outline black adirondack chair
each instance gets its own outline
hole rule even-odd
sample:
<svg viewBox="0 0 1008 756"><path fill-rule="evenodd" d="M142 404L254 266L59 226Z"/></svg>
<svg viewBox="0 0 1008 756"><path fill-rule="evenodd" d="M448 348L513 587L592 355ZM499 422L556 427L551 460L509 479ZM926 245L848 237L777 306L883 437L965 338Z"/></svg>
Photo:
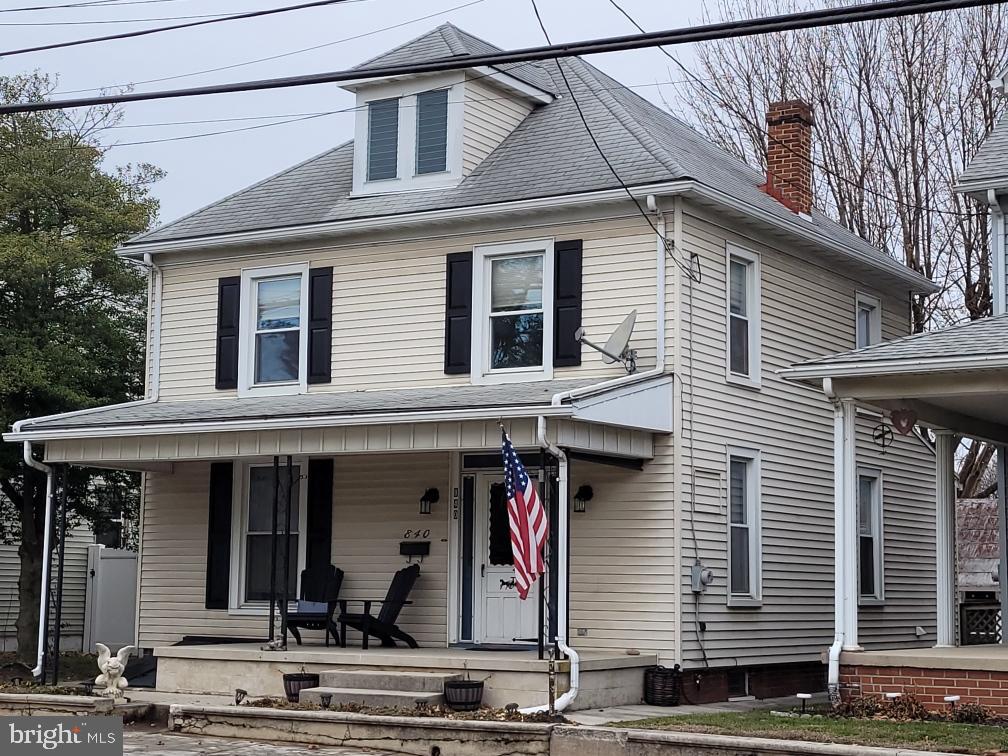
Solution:
<svg viewBox="0 0 1008 756"><path fill-rule="evenodd" d="M297 645L303 644L299 629L325 630L325 645L329 646L330 635L339 643L341 639L340 630L334 620L335 611L344 575L343 571L331 565L309 568L302 571L298 611L286 615L286 626L296 640ZM305 603L316 605L306 608Z"/></svg>
<svg viewBox="0 0 1008 756"><path fill-rule="evenodd" d="M363 635L362 648L367 651L369 644L369 637L373 636L381 641L382 647L395 647L395 639L404 642L411 648L417 648L418 644L413 637L401 630L395 623L404 605L411 603L408 597L420 573L419 564L413 564L395 573L386 596L383 600L363 600L363 613L347 613L347 600L339 600L341 613L339 617L341 646L346 647L346 630L348 626L361 631ZM372 603L381 603L382 607L376 617L371 614Z"/></svg>

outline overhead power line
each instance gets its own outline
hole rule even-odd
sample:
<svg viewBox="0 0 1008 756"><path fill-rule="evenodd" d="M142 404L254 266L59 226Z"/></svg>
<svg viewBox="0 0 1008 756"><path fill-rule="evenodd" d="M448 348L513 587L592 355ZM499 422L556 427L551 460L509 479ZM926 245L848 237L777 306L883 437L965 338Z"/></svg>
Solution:
<svg viewBox="0 0 1008 756"><path fill-rule="evenodd" d="M535 47L484 55L444 58L422 63L370 67L314 74L150 92L135 92L0 106L0 114L5 114L227 93L276 89L392 76L439 72L472 67L490 66L672 45L866 21L997 4L1004 0L919 0L910 2L891 0L886 2L817 10L738 21L724 22L670 30ZM308 5L328 4L337 0L322 0ZM215 23L228 19L219 19L199 23Z"/></svg>
<svg viewBox="0 0 1008 756"><path fill-rule="evenodd" d="M349 2L360 2L365 0L313 0L313 1L290 6L260 10L179 24L125 32L109 35L46 44L0 52L1 57L109 41L125 39L212 24L261 17L294 11Z"/></svg>
<svg viewBox="0 0 1008 756"><path fill-rule="evenodd" d="M89 1L64 4L56 4L20 7L14 8L0 9L0 13L29 12L35 11L72 9L96 7L100 8L107 7L129 5L141 5L157 3L176 2L180 0L87 0Z"/></svg>

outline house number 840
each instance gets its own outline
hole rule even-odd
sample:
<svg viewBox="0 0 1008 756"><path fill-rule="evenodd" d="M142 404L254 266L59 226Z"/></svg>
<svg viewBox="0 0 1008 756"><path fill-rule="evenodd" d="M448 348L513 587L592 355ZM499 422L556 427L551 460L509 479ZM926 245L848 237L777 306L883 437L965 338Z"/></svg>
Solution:
<svg viewBox="0 0 1008 756"><path fill-rule="evenodd" d="M421 530L417 529L418 530L409 530L405 531L404 536L402 536L406 539L425 539L429 538L430 530L428 529Z"/></svg>

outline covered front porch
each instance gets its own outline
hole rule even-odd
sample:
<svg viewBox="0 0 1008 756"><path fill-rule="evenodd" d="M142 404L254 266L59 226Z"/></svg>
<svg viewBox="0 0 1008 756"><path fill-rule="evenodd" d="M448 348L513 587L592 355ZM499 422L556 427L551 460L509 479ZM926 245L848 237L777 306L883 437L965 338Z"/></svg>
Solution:
<svg viewBox="0 0 1008 756"><path fill-rule="evenodd" d="M858 694L915 693L927 706L947 707L947 695L985 705L1008 714L1008 696L1001 694L1002 680L1008 695L1008 646L1002 623L1008 609L1008 573L1006 569L1006 506L1005 489L1008 435L1008 317L999 316L803 363L784 372L788 378L820 385L834 404L835 542L835 641L824 657L829 664L830 691ZM855 436L858 417L874 417L874 441L884 448L893 433L924 433L935 453L935 553L933 565L921 562L922 581L933 569L936 610L934 647L902 647L897 643L863 647L859 640L859 614L877 602L884 602L884 575L872 577L876 564L866 551L879 534L873 504L885 508L881 486L873 490L872 474L858 463ZM986 636L1000 643L975 645L977 634L960 623L956 551L956 452L964 438L967 443L984 442L995 445L998 483L997 524L1001 558L996 566L999 610Z"/></svg>
<svg viewBox="0 0 1008 756"><path fill-rule="evenodd" d="M672 641L636 630L658 606L642 606L639 622L631 615L633 598L650 590L651 571L636 570L622 540L610 549L601 541L616 527L648 548L653 522L636 526L626 520L627 508L651 505L644 478L672 398L668 379L658 379L579 396L583 382L491 388L312 395L270 402L270 415L259 416L241 400L135 404L108 415L99 411L18 429L45 443L45 464L125 468L144 471L137 645L158 657L158 689L168 692L276 694L282 691L281 672L371 669L391 673L464 674L486 680L486 703L532 705L546 702L549 652L569 640L577 655L557 658L557 695L573 683L578 689L577 707L632 703L640 698L643 672ZM419 565L419 576L391 621L420 648L384 648L375 637L365 652L360 631L348 627L344 648L318 630L302 630L303 646L284 634L282 611L270 612L269 597L296 612L303 595L302 570L331 565L344 573L337 599L360 613L368 600L377 616L398 570ZM502 478L499 422L504 425L531 475L539 475L551 515L550 568L545 587L522 602L515 595ZM367 416L356 410L362 401L397 409ZM272 545L277 544L277 570L269 569ZM270 512L279 512L280 526L270 531ZM444 409L448 395L467 406ZM615 586L599 570L617 574Z"/></svg>

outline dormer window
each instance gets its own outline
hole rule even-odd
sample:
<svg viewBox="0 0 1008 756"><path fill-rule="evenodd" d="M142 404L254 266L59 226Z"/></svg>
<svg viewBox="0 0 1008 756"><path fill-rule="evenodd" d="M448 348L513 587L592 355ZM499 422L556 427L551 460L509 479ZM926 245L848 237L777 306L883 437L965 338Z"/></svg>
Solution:
<svg viewBox="0 0 1008 756"><path fill-rule="evenodd" d="M417 175L443 172L447 170L448 119L448 89L424 92L417 95L416 171Z"/></svg>
<svg viewBox="0 0 1008 756"><path fill-rule="evenodd" d="M353 196L421 189L443 188L456 185L462 178L462 127L465 91L462 72L415 80L364 84L359 89L355 142Z"/></svg>
<svg viewBox="0 0 1008 756"><path fill-rule="evenodd" d="M367 169L368 181L397 178L398 156L398 138L399 104L398 98L391 98L368 103L368 122Z"/></svg>

